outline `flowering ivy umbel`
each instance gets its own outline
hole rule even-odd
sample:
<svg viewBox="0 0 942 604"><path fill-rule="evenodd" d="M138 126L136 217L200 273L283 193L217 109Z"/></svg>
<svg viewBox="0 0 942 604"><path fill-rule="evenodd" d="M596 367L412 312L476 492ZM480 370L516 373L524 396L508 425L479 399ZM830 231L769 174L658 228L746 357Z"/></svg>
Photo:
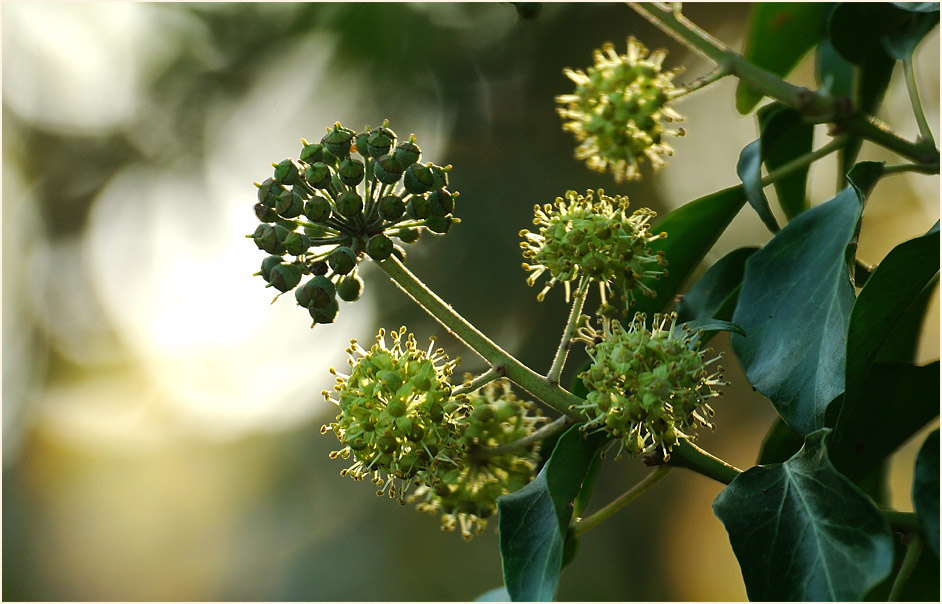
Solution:
<svg viewBox="0 0 942 604"><path fill-rule="evenodd" d="M601 330L596 330L587 324L578 329L578 338L586 343L591 365L578 375L588 390L585 403L572 407L586 417L582 430L592 432L603 431L620 442L619 456L623 450L632 455L660 451L666 460L672 448L682 439L692 439L691 432L696 426L713 427L708 419L714 413L707 401L721 394L714 387L727 385L722 376L722 367L711 373L708 366L723 356L707 359L711 349L699 350L690 331L676 328L676 314L654 316L651 329L645 327L645 315L637 313L626 329L620 322L601 317Z"/></svg>
<svg viewBox="0 0 942 604"><path fill-rule="evenodd" d="M259 274L271 286L283 293L296 288L307 274L312 277L295 291L296 303L308 310L315 323L332 323L338 311L337 298L350 302L359 298L363 283L356 274L359 262L366 257L381 261L394 254L404 258L404 251L393 242L414 243L423 231L444 234L456 220L452 215L457 194L448 190L448 173L451 167L419 162L422 154L413 136L400 143L386 121L381 128L356 133L337 122L317 144L304 141L299 160L286 159L274 165L274 175L259 184L255 213L261 223L250 237L260 249L270 254L262 262Z"/></svg>
<svg viewBox="0 0 942 604"><path fill-rule="evenodd" d="M585 71L565 68L564 73L577 85L574 93L556 96L556 102L563 106L556 110L564 120L563 129L573 133L579 145L575 151L575 158L585 160L590 169L600 172L611 171L617 182L640 179L639 165L647 160L655 170L665 163L663 156L672 154L672 149L663 142L664 135L683 136L683 129L666 129L663 124L684 119L667 104L682 93L671 81L680 70L662 72L662 63L666 56L666 50L657 50L650 54L643 44L630 36L626 54L619 56L610 42L593 52L594 64Z"/></svg>
<svg viewBox="0 0 942 604"><path fill-rule="evenodd" d="M542 300L551 287L560 280L564 283L568 300L572 282L582 278L598 282L603 308L615 294L629 307L637 293L652 297L656 293L641 280L648 278L658 278L667 272L664 268L667 264L662 252L654 253L648 245L653 241L665 237L667 233L651 234L649 222L656 214L653 210L642 208L628 214L629 200L622 196L609 197L599 188L597 198L594 191L588 190L585 196L569 191L553 205L535 206L533 223L539 227L537 234L525 229L520 231L522 252L525 259L524 269L531 272L526 282L532 286L544 273L549 272L549 281L538 294L538 300Z"/></svg>
<svg viewBox="0 0 942 604"><path fill-rule="evenodd" d="M517 490L529 483L537 466L539 443L534 443L497 455L488 453L492 448L518 441L532 434L540 422L544 421L534 403L518 399L511 389L509 381L502 378L468 394L467 402L471 409L461 441L468 451L464 466L449 469L442 473L440 482L433 486L421 485L410 498L421 512L442 513L442 530L453 531L457 524L463 537L469 540L484 530L488 518L496 512L498 497Z"/></svg>
<svg viewBox="0 0 942 604"><path fill-rule="evenodd" d="M403 496L414 483L436 486L450 470L460 469L467 448L463 439L469 407L463 395L453 396L448 379L460 359L450 360L442 349L434 349L434 338L427 350L419 349L414 338L404 327L391 333L392 345L387 347L384 330L380 330L375 343L366 351L353 339L348 350L350 371L348 376L332 370L337 377L334 393L324 390L324 398L341 409L334 422L322 427L321 433L332 431L343 446L329 455L334 459L339 457L353 462L340 473L359 481L369 477L378 488L377 496L385 493L403 503Z"/></svg>

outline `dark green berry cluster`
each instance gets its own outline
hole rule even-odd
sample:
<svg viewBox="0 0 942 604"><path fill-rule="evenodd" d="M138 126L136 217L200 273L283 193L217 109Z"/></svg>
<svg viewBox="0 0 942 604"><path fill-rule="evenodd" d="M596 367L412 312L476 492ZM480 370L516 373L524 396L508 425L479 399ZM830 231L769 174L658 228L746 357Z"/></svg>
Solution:
<svg viewBox="0 0 942 604"><path fill-rule="evenodd" d="M464 421L466 425L461 441L469 452L462 466L446 469L437 485L421 485L409 500L417 502L419 511L442 514L442 530L450 531L458 526L463 537L468 540L484 530L488 518L496 512L498 497L517 490L529 483L538 464L539 444L535 442L524 447L495 454L496 447L519 441L531 435L544 419L534 403L518 399L512 391L508 380L500 379L468 394L466 400L472 411Z"/></svg>
<svg viewBox="0 0 942 604"><path fill-rule="evenodd" d="M727 385L722 376L722 367L711 373L708 366L723 356L707 359L710 349L699 350L690 331L676 327L676 315L655 315L651 329L646 328L644 314L637 313L626 329L620 322L602 318L600 331L585 325L579 329L578 339L585 341L591 365L578 375L588 390L585 403L572 408L587 417L582 429L590 432L603 431L621 443L619 454L623 449L631 455L659 451L668 459L671 448L681 440L691 438L690 431L698 425L712 427L708 418L714 414L707 401L722 394L714 387Z"/></svg>
<svg viewBox="0 0 942 604"><path fill-rule="evenodd" d="M368 256L377 261L385 260L394 254L402 260L405 253L397 243L415 243L423 230L443 235L457 219L452 216L457 194L448 190L448 172L451 167L419 162L422 154L413 137L399 142L386 121L382 127L357 133L336 123L317 144L304 141L299 160L286 159L274 165L274 175L259 184L255 213L261 223L251 236L258 248L270 254L262 262L259 275L271 286L283 293L295 289L297 303L308 310L315 323L331 323L338 312L338 300L357 301L362 290L362 281L357 274L359 261Z"/></svg>

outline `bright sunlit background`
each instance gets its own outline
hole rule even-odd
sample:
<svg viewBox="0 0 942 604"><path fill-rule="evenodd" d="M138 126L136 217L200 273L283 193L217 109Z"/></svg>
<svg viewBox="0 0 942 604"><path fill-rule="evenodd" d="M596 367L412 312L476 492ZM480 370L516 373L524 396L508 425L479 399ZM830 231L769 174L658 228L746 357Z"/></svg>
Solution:
<svg viewBox="0 0 942 604"><path fill-rule="evenodd" d="M445 238L428 237L408 251L411 268L478 327L535 369L548 367L566 313L559 291L540 305L524 282L517 232L530 224L533 204L549 202L568 189L602 188L663 212L734 183L737 153L757 136L755 121L733 112L734 83L727 80L681 103L687 130L667 168L640 183L619 185L572 159L573 142L560 128L552 97L571 88L561 69L590 65L592 49L611 39L622 52L628 34L671 51L665 65L687 67L682 81L710 68L619 4L544 4L536 20L520 20L510 4L4 4L2 13L3 427L3 600L469 600L502 583L495 522L471 544L440 530L437 518L375 498L371 487L338 476L342 465L326 458L336 443L318 430L334 413L318 393L333 382L327 368L344 364L346 342L405 324L421 339L434 334L468 372L484 366L369 266L362 300L343 305L336 324L314 328L290 296L276 302L255 273L263 255L245 235L254 231L255 182L270 176L272 162L299 155L301 137L316 140L337 120L354 129L388 120L401 137L414 132L427 160L451 165L461 221ZM560 600L741 600L746 594L723 528L709 507L722 485L680 471L583 540L578 559L563 573ZM859 256L876 264L895 244L925 232L939 217L939 178L906 174L879 185L864 220ZM733 356L728 353L729 378L738 385L717 407L717 433L703 435L702 445L740 467L751 466L775 413L745 385ZM690 4L685 11L693 20L738 49L749 5ZM937 30L920 47L918 71L930 122L938 135L939 41ZM592 502L598 507L625 490L648 471L636 461L608 462ZM742 245L762 245L770 236L748 208L707 258L709 262ZM917 130L898 72L880 116L912 138ZM893 458L892 502L906 511L917 437ZM827 163L812 171L811 199L817 204L834 195L835 167ZM920 349L921 362L939 358L937 291ZM792 77L798 83L814 82L810 56ZM864 159L894 159L868 148Z"/></svg>

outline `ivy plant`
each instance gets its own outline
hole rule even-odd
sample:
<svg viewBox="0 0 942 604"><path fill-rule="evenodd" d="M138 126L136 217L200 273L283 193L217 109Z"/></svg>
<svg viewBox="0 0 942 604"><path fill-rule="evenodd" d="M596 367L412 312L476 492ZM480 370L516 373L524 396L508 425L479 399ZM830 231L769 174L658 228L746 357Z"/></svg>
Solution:
<svg viewBox="0 0 942 604"><path fill-rule="evenodd" d="M727 531L751 600L935 599L940 594L911 579L918 566L938 567L939 539L938 430L929 437L916 459L912 514L886 508L872 487L890 453L938 416L939 362L916 365L912 357L928 299L939 278L939 224L925 226L925 234L899 244L875 267L855 258L861 223L870 193L904 171L937 179L940 155L920 99L912 52L939 21L938 3L756 4L741 54L689 21L678 4L629 4L631 10L714 64L712 71L683 83L662 49L651 51L631 33L622 46L601 39L588 67L564 70L574 88L555 98L562 128L574 136L574 157L604 180L631 183L668 164L671 137L687 135L679 102L725 78L737 78L736 110L755 116L759 137L744 147L735 166L741 185L703 195L662 217L605 190L561 191L557 200L535 200L533 223L520 231L523 275L538 301L555 294L572 303L552 362L544 372L527 366L459 315L408 268L405 246L455 227L458 195L448 184L452 166L426 161L414 136L399 137L388 122L358 132L335 122L317 142L303 141L299 157L275 163L273 175L257 185L259 226L250 237L266 255L257 276L306 310L314 325L329 323L365 289L358 268L372 260L400 289L490 367L481 374L455 377L461 361L401 328L382 332L371 343L350 342L348 368L333 371L334 385L322 394L337 416L321 430L337 439L340 475L374 484L377 494L440 516L442 527L471 540L495 515L505 584L481 599L551 600L582 536L681 466L726 485L712 505ZM695 445L697 430L713 427L714 407L728 382L710 338L729 331L733 351L750 384L778 414L752 468L738 469ZM639 460L653 469L641 482L591 515L581 517L605 454ZM689 278L746 204L770 231L763 247L738 249L721 258L692 284ZM920 136L910 141L873 116L899 65ZM807 184L810 165L836 153L841 179L830 199L811 198ZM785 78L808 52L816 56L817 88L798 87ZM559 381L571 350L578 345L589 357L571 385ZM878 145L899 157L896 163L856 161L863 145ZM765 194L773 186L785 223L780 225ZM827 140L817 140L815 124L828 124Z"/></svg>

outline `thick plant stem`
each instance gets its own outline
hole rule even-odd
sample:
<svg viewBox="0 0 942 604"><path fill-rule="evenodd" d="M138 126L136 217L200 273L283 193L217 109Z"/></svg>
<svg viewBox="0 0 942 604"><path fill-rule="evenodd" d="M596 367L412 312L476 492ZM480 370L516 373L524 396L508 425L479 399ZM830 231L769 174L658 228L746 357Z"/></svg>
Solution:
<svg viewBox="0 0 942 604"><path fill-rule="evenodd" d="M905 533L922 531L922 526L917 515L912 512L902 512L890 509L880 509L881 514L885 517L892 528L899 532Z"/></svg>
<svg viewBox="0 0 942 604"><path fill-rule="evenodd" d="M571 530L571 536L576 537L599 524L618 511L628 503L642 494L669 473L672 468L668 465L661 465L640 482L600 510L576 523Z"/></svg>
<svg viewBox="0 0 942 604"><path fill-rule="evenodd" d="M888 601L900 601L902 593L921 555L923 548L923 539L920 533L915 533L912 536L899 571L893 583L890 593L888 597Z"/></svg>
<svg viewBox="0 0 942 604"><path fill-rule="evenodd" d="M550 369L546 377L549 382L553 384L558 384L560 376L571 346L572 340L572 336L576 328L583 309L590 281L583 277L573 297L572 307L561 340Z"/></svg>
<svg viewBox="0 0 942 604"><path fill-rule="evenodd" d="M912 56L907 60L903 60L903 65L906 84L912 105L915 118L917 122L921 138L926 141L934 145L934 139L923 109L919 94L918 93Z"/></svg>
<svg viewBox="0 0 942 604"><path fill-rule="evenodd" d="M686 440L682 440L671 452L668 464L689 469L727 485L743 471L715 457Z"/></svg>
<svg viewBox="0 0 942 604"><path fill-rule="evenodd" d="M498 346L461 316L449 305L429 289L394 256L376 263L394 282L418 304L472 350L491 364L495 369L502 370L507 378L549 406L574 419L578 418L577 412L569 409L570 406L581 404L583 400L575 395L551 383Z"/></svg>
<svg viewBox="0 0 942 604"><path fill-rule="evenodd" d="M549 438L562 431L574 422L566 416L561 416L549 424L543 426L524 438L507 444L493 447L482 447L472 451L472 455L481 458L489 458L498 456L513 452L527 447L535 443Z"/></svg>

